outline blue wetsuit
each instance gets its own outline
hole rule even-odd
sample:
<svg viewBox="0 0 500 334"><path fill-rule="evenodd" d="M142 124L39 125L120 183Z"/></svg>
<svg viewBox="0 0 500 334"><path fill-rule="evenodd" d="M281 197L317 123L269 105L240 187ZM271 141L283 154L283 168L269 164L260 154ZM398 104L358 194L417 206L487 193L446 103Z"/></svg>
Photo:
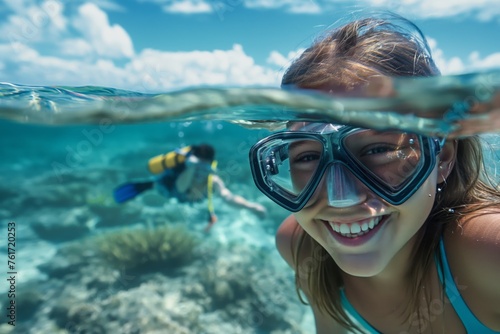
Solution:
<svg viewBox="0 0 500 334"><path fill-rule="evenodd" d="M468 334L498 334L499 332L491 330L480 322L469 309L462 297L456 285L450 270L444 246L442 238L439 245L439 255L443 264L443 274L439 268L438 269L439 277L442 284L444 274L445 289L445 293L463 324ZM368 322L366 322L350 303L345 295L344 289L341 289L341 302L344 310L356 320L367 333L374 334L378 334L382 333L373 328Z"/></svg>
<svg viewBox="0 0 500 334"><path fill-rule="evenodd" d="M158 176L155 180L158 190L163 196L168 198L173 197L177 198L179 202L187 202L186 194L178 192L175 186L175 182L178 177L183 170L170 169L166 169L160 176Z"/></svg>

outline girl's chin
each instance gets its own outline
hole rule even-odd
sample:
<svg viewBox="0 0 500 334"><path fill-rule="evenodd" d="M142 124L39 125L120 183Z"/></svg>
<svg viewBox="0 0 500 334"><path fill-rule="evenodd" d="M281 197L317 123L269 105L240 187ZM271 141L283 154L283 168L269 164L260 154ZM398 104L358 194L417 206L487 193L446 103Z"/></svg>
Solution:
<svg viewBox="0 0 500 334"><path fill-rule="evenodd" d="M352 276L361 277L373 277L378 275L386 268L389 261L378 254L334 254L336 255L331 255L341 270L347 274Z"/></svg>

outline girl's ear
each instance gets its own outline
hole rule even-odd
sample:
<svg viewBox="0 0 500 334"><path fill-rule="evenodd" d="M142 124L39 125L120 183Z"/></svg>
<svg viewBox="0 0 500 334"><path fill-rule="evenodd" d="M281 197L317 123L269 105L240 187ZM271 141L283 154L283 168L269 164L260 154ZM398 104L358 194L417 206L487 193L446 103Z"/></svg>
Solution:
<svg viewBox="0 0 500 334"><path fill-rule="evenodd" d="M456 139L451 141L446 141L439 155L438 170L438 184L444 182L452 171L454 165L456 160L458 143Z"/></svg>

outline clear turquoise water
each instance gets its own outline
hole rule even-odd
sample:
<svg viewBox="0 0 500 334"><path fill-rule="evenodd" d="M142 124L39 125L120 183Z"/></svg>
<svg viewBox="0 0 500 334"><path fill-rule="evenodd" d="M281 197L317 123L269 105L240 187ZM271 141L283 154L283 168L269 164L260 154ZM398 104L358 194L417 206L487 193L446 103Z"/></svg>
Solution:
<svg viewBox="0 0 500 334"><path fill-rule="evenodd" d="M499 71L490 73L411 82L395 81L394 86L400 94L397 98L332 99L320 95L251 88L189 90L165 94L147 95L99 87L32 87L4 84L0 85L0 227L5 237L9 221L16 223L16 244L15 248L17 300L19 305L16 330L20 333L84 333L89 325L97 333L160 333L168 327L167 333L269 333L275 329L288 333L309 333L312 327L311 315L300 306L294 291L292 274L274 250L273 235L278 225L288 214L258 192L251 178L247 153L253 144L289 119L324 120L404 129L430 134L470 135L479 133L490 145L487 165L495 174L500 150L498 113L468 114L459 108L473 97L486 101L500 88ZM231 191L266 206L269 214L264 219L229 205L216 196L214 202L219 220L208 235L203 232L206 219L206 202L191 205L160 197L152 191L120 206L112 202L112 190L120 183L149 176L146 166L149 158L183 146L203 142L215 145L220 175ZM111 232L158 228L167 225L179 225L198 238L197 260L173 273L168 271L124 273L101 262L95 238ZM8 246L4 236L0 242L1 255L7 260ZM69 245L86 245L75 254L67 255ZM35 290L38 296L31 305L24 300ZM2 304L9 288L2 279ZM137 311L148 307L152 309L144 314ZM232 124L236 121L244 121L244 126ZM0 332L13 329L5 325ZM1 271L7 273L6 263Z"/></svg>
<svg viewBox="0 0 500 334"><path fill-rule="evenodd" d="M206 120L229 121L270 128L289 120L318 120L376 128L399 128L428 135L457 136L498 131L500 122L498 107L500 90L500 70L489 72L427 78L395 78L373 83L353 97L333 96L311 91L285 90L273 88L198 88L166 93L146 94L103 87L36 87L16 85L8 83L0 84L0 117L23 123L58 125L98 124L105 121L115 124L123 124L165 121L195 121ZM469 113L469 106L478 103L487 105L496 100L496 106L477 113Z"/></svg>

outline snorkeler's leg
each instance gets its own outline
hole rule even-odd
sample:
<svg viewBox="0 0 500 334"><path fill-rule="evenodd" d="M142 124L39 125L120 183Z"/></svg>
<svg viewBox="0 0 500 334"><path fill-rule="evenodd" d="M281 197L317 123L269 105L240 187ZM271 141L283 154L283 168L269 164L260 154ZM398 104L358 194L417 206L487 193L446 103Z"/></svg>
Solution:
<svg viewBox="0 0 500 334"><path fill-rule="evenodd" d="M123 203L134 198L138 195L145 191L153 188L154 182L150 181L143 181L139 182L131 182L123 184L113 190L113 195L115 202L119 203Z"/></svg>
<svg viewBox="0 0 500 334"><path fill-rule="evenodd" d="M154 179L154 187L157 192L161 195L166 198L168 198L172 197L172 191L170 190L172 186L175 179L173 179L171 174L170 171L166 171L165 173L155 178Z"/></svg>

